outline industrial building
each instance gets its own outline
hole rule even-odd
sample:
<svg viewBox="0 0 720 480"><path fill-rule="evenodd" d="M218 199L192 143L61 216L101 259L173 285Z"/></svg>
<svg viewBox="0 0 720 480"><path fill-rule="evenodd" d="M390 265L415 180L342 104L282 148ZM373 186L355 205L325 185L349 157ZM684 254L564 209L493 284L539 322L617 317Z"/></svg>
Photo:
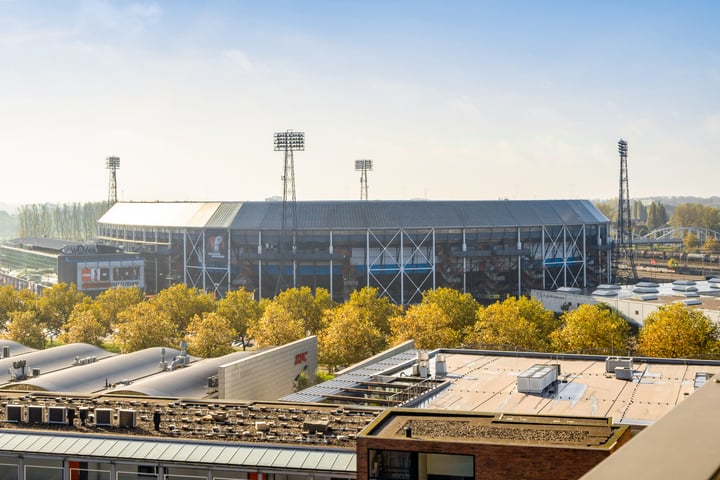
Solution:
<svg viewBox="0 0 720 480"><path fill-rule="evenodd" d="M145 285L149 294L178 282L222 296L228 291L242 287L257 294L257 298L271 297L289 287L324 287L336 301L343 301L355 290L368 286L378 288L381 294L402 305L418 302L423 291L447 286L471 294L480 301L493 301L506 295L530 294L531 289L553 289L561 287L593 287L610 281L610 259L609 220L587 200L540 200L536 201L351 201L297 202L288 207L284 202L191 202L117 203L98 221L98 242L142 255L145 260Z"/></svg>
<svg viewBox="0 0 720 480"><path fill-rule="evenodd" d="M145 284L144 261L140 255L133 253L127 253L118 248L106 245L40 237L12 239L0 244L0 284L11 285L17 289L28 288L39 294L43 288L59 283L75 284L78 290L93 297L110 288L121 286L126 287L136 286L144 290Z"/></svg>

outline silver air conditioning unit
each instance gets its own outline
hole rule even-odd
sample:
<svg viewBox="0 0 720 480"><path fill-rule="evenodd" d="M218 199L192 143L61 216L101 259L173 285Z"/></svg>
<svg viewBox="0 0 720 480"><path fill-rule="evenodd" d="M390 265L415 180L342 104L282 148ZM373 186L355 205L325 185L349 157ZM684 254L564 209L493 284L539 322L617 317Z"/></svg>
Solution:
<svg viewBox="0 0 720 480"><path fill-rule="evenodd" d="M40 406L29 406L27 409L28 417L27 419L28 423L43 423L44 419L44 407Z"/></svg>
<svg viewBox="0 0 720 480"><path fill-rule="evenodd" d="M22 405L6 405L6 420L9 422L21 422L23 418L23 409Z"/></svg>
<svg viewBox="0 0 720 480"><path fill-rule="evenodd" d="M55 424L63 424L67 423L67 407L48 407L48 423Z"/></svg>
<svg viewBox="0 0 720 480"><path fill-rule="evenodd" d="M611 373L616 375L616 378L624 380L631 380L633 372L633 358L631 357L610 356L606 358L606 373Z"/></svg>
<svg viewBox="0 0 720 480"><path fill-rule="evenodd" d="M560 373L560 365L556 364L537 364L522 372L517 378L517 388L519 393L539 394L543 393L556 382Z"/></svg>
<svg viewBox="0 0 720 480"><path fill-rule="evenodd" d="M127 409L118 409L118 426L125 428L136 428L136 419L137 415L135 410Z"/></svg>
<svg viewBox="0 0 720 480"><path fill-rule="evenodd" d="M113 409L94 409L95 421L95 425L100 426L112 426L112 417Z"/></svg>

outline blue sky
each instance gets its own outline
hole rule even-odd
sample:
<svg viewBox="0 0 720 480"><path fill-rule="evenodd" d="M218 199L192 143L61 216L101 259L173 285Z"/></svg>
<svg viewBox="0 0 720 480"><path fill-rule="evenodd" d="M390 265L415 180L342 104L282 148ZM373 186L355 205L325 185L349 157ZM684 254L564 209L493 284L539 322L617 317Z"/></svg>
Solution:
<svg viewBox="0 0 720 480"><path fill-rule="evenodd" d="M282 194L283 155L273 150L273 133L290 129L306 133L306 150L295 154L296 191L298 200L350 200L360 198L360 176L353 168L355 159L373 159L375 168L369 175L369 199L473 199L616 198L619 184L618 139L627 139L630 194L633 199L661 195L715 196L720 146L720 2L606 1L602 2L554 1L175 1L161 2L0 0L0 156L2 168L1 203L93 201L107 198L106 156L119 155L118 188L120 200L259 200Z"/></svg>

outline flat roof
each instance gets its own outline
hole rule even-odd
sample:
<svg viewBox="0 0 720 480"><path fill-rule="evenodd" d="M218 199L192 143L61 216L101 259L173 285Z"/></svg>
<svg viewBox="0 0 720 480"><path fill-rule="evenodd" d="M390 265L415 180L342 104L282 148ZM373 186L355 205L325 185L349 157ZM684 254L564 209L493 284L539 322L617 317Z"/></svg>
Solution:
<svg viewBox="0 0 720 480"><path fill-rule="evenodd" d="M435 381L430 388L408 402L388 406L417 406L421 408L478 412L494 412L527 415L579 416L584 417L611 417L614 422L642 426L655 422L693 393L707 376L720 373L720 361L714 361L634 357L632 365L631 380L623 380L606 371L606 356L590 355L570 355L453 349L441 349L429 353L429 378ZM413 363L407 359L417 358L418 350L410 350L382 360L375 365L364 366L362 370L367 375L358 375L354 370L325 383L314 386L285 398L295 400L304 399L324 403L339 403L371 405L387 405L370 395L380 387L374 386L363 395L356 394L364 386L372 382L392 388L395 382L406 381L413 376ZM559 365L558 382L541 393L518 393L517 382L519 376L535 365ZM438 354L445 358L445 374L436 375Z"/></svg>
<svg viewBox="0 0 720 480"><path fill-rule="evenodd" d="M503 414L489 413L459 413L447 411L416 409L389 409L372 422L360 436L388 439L405 439L479 443L535 445L536 444L571 447L611 449L628 426L614 425L609 418Z"/></svg>

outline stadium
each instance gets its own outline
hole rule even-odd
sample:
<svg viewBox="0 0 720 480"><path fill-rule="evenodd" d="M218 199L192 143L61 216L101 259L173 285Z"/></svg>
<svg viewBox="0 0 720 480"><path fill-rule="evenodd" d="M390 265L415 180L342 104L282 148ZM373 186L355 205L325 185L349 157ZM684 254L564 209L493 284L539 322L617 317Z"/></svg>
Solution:
<svg viewBox="0 0 720 480"><path fill-rule="evenodd" d="M352 292L365 286L374 287L397 304L406 305L419 302L423 291L447 286L468 293L480 301L491 302L509 295L527 295L533 289L556 289L562 287L591 288L611 281L611 256L610 221L588 200L550 200L522 201L499 200L495 201L344 201L184 202L118 202L98 220L98 244L120 247L126 252L143 255L146 293L152 294L177 282L223 297L228 291L243 288L256 293L257 299L272 297L288 287L326 288L337 302L347 299Z"/></svg>

